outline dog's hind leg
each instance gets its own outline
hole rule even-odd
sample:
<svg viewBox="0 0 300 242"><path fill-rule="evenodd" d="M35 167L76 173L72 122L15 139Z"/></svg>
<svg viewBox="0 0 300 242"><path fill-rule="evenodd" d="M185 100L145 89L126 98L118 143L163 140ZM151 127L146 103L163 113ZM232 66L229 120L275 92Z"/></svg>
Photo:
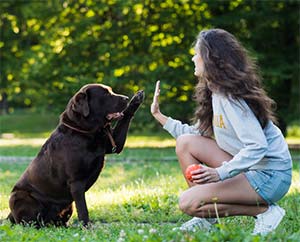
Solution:
<svg viewBox="0 0 300 242"><path fill-rule="evenodd" d="M8 218L13 222L17 224L32 224L36 226L37 227L43 226L43 217L41 217L42 211L42 205L34 198L27 192L21 191L20 191L12 193L10 199L9 204L11 211L11 212Z"/></svg>
<svg viewBox="0 0 300 242"><path fill-rule="evenodd" d="M56 225L61 225L66 227L67 225L67 223L71 216L73 212L73 208L72 203L67 206L60 212L58 216L59 216L59 224Z"/></svg>
<svg viewBox="0 0 300 242"><path fill-rule="evenodd" d="M48 210L48 215L47 213L46 219L48 222L53 224L56 226L62 226L67 227L67 223L71 216L73 211L73 208L72 203L61 207L61 205L58 209L58 207L52 207L52 208Z"/></svg>
<svg viewBox="0 0 300 242"><path fill-rule="evenodd" d="M66 224L70 218L73 212L73 208L72 203L66 207L60 214L63 224L66 226Z"/></svg>
<svg viewBox="0 0 300 242"><path fill-rule="evenodd" d="M10 213L7 218L12 224L15 224L16 222L12 214L13 213Z"/></svg>

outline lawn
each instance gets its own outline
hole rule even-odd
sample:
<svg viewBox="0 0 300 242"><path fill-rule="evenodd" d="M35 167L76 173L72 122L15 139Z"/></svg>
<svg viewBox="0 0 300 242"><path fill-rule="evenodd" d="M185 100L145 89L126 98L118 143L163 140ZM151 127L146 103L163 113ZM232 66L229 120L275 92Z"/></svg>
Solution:
<svg viewBox="0 0 300 242"><path fill-rule="evenodd" d="M300 202L299 151L292 153L294 160L292 187L286 197L278 203L285 208L287 213L283 221L275 232L265 237L253 236L251 234L254 224L254 219L249 217L236 217L222 218L221 223L216 226L214 231L210 232L199 231L194 233L185 233L171 230L191 218L178 209L178 195L187 188L176 159L174 148L175 141L164 132L158 135L134 135L130 132L126 143L126 147L120 155L107 155L106 160L106 166L97 181L86 194L87 202L92 225L88 230L78 225L77 212L73 213L68 228L49 227L37 230L31 227L13 226L5 219L9 212L8 201L11 189L30 161L31 157L35 156L55 123L40 115L39 125L27 124L33 126L25 130L21 128L29 118L23 116L15 119L20 123L15 123L9 119L0 118L1 123L5 122L10 127L0 127L1 133L9 133L0 138L0 221L0 241L295 241L299 242L300 234L300 211L299 206Z"/></svg>
<svg viewBox="0 0 300 242"><path fill-rule="evenodd" d="M0 226L0 241L136 241L278 241L299 241L300 236L299 227L300 223L299 168L299 163L295 161L293 173L293 183L289 193L279 204L286 209L287 214L276 232L265 237L251 236L254 220L248 217L223 218L212 232L181 233L172 229L190 218L178 209L178 196L186 187L175 156L173 144L169 137L149 136L130 136L125 151L120 155L111 155L107 156L106 166L95 184L86 194L87 201L91 219L94 224L88 229L82 229L78 224L76 211L73 215L68 228L60 228L50 227L37 230L31 227L11 226L5 219ZM30 161L25 158L20 163L2 158L0 165L0 219L4 219L9 212L8 206L9 192ZM34 156L38 150L43 139L21 138L17 139L2 139L0 143L0 156L19 156L26 157ZM294 153L294 155L299 156L299 152Z"/></svg>

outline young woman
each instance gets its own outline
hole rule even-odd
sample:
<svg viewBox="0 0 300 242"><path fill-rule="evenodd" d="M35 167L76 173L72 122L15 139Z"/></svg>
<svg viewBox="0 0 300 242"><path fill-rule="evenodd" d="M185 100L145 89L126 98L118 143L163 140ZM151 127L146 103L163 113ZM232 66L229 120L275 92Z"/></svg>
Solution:
<svg viewBox="0 0 300 242"><path fill-rule="evenodd" d="M222 29L212 29L205 31L201 31L196 40L195 49L195 54L192 59L195 65L195 75L199 80L195 90L195 99L198 105L195 114L195 124L191 126L166 116L160 112L159 104L160 82L157 82L152 105L151 112L154 117L176 140L176 152L183 174L189 165L201 163L206 165L192 173L193 182L186 180L190 188L180 196L179 207L183 212L195 217L181 226L181 230L192 230L196 228L209 229L217 214L221 217L241 215L252 216L256 219L253 234L266 234L276 229L285 214L285 210L274 203L279 200L286 194L291 184L292 162L288 147L281 132L274 124L275 119L272 112L273 100L268 97L264 91L254 63L247 55L246 51L233 35ZM217 206L217 212L215 208L215 202Z"/></svg>

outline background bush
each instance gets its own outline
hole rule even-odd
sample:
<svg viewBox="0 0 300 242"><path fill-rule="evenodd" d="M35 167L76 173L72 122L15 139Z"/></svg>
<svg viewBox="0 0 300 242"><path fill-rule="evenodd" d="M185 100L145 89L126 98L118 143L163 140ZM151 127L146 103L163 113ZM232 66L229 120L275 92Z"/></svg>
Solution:
<svg viewBox="0 0 300 242"><path fill-rule="evenodd" d="M1 1L0 27L1 31L0 50L1 69L0 106L3 113L19 108L35 108L58 113L62 112L69 98L83 85L91 82L104 83L113 87L115 91L131 96L139 89L144 89L147 94L145 104L138 113L138 122L133 122L136 129L148 128L153 129L157 127L155 122L149 122L149 109L156 80L160 79L162 83L161 100L163 113L188 122L193 114L194 104L191 100L196 81L193 75L195 65L191 62L192 45L198 32L202 29L216 27L225 29L234 34L257 60L264 78L264 84L269 94L278 103L278 115L283 127L291 122L299 121L300 112L299 102L299 1L244 1L240 0L224 1L197 0L193 1L179 0L145 1L127 0L90 0L17 1Z"/></svg>

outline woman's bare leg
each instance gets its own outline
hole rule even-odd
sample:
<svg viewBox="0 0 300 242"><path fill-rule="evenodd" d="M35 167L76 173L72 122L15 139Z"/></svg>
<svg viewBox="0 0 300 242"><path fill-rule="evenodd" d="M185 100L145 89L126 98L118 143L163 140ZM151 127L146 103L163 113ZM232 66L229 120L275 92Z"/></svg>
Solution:
<svg viewBox="0 0 300 242"><path fill-rule="evenodd" d="M178 137L176 141L176 153L178 157L179 162L183 174L188 166L192 164L196 164L203 163L208 166L215 168L221 166L222 162L230 160L232 156L219 148L215 141L213 139L205 137L198 135L183 135ZM190 182L186 179L187 184L190 186L194 186L195 184Z"/></svg>
<svg viewBox="0 0 300 242"><path fill-rule="evenodd" d="M267 210L267 206L264 200L253 190L244 174L239 174L239 175L221 182L198 185L192 187L181 194L179 201L179 206L182 211L192 216L201 217L215 217L216 214L214 202L217 204L218 215L221 217L229 216L242 215L255 216Z"/></svg>
<svg viewBox="0 0 300 242"><path fill-rule="evenodd" d="M182 211L192 216L203 217L215 217L215 207L214 203L217 203L218 213L220 217L238 215L247 215L254 216L263 212L267 209L266 203L252 188L244 174L240 174L236 176L219 182L200 185L196 185L188 181L187 182L191 188L184 192L179 199L179 206ZM195 135L185 135L178 137L176 145L176 151L182 171L184 172L188 165L201 162L211 167L216 167L221 166L222 162L230 160L232 156L220 149L213 139L203 137Z"/></svg>

